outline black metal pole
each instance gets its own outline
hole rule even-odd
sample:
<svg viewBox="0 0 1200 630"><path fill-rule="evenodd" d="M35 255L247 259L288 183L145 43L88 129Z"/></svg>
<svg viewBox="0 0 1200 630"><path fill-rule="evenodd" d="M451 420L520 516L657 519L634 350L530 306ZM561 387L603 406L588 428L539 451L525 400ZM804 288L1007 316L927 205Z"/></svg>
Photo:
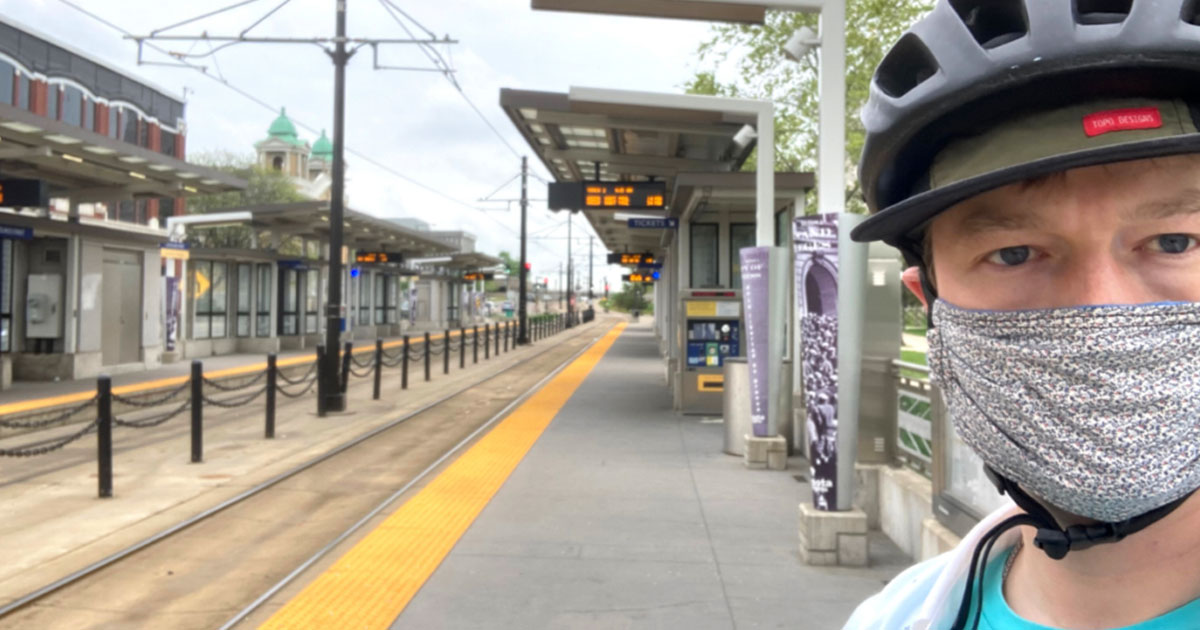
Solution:
<svg viewBox="0 0 1200 630"><path fill-rule="evenodd" d="M374 362L373 400L379 400L381 393L382 365L383 353L383 339L378 337L375 345Z"/></svg>
<svg viewBox="0 0 1200 630"><path fill-rule="evenodd" d="M509 338L511 334L512 326L512 322L505 322L504 327L504 340L503 344L504 352L507 353L509 349Z"/></svg>
<svg viewBox="0 0 1200 630"><path fill-rule="evenodd" d="M571 315L573 311L572 298L573 300L573 283L572 236L573 214L568 210L568 233L567 272L566 327L571 327Z"/></svg>
<svg viewBox="0 0 1200 630"><path fill-rule="evenodd" d="M408 385L408 377L410 354L410 337L406 334L403 338L403 351L401 365L402 389L407 389Z"/></svg>
<svg viewBox="0 0 1200 630"><path fill-rule="evenodd" d="M191 365L191 463L201 463L203 450L202 437L203 391L202 361L194 359Z"/></svg>
<svg viewBox="0 0 1200 630"><path fill-rule="evenodd" d="M430 381L431 376L430 367L430 353L431 349L430 334L429 332L424 332L424 376L426 382Z"/></svg>
<svg viewBox="0 0 1200 630"><path fill-rule="evenodd" d="M272 353L267 355L267 367L266 386L265 439L273 439L275 436L275 417L276 405L277 373L277 358L276 354Z"/></svg>
<svg viewBox="0 0 1200 630"><path fill-rule="evenodd" d="M466 332L465 327L460 327L460 369L465 368L466 344Z"/></svg>
<svg viewBox="0 0 1200 630"><path fill-rule="evenodd" d="M501 335L500 324L496 322L494 330L494 342L495 346L494 351L497 356L500 354L501 350L500 351L501 341L500 339Z"/></svg>
<svg viewBox="0 0 1200 630"><path fill-rule="evenodd" d="M349 56L346 49L346 1L340 0L335 2L336 12L336 38L334 50L330 53L334 64L334 103L332 177L329 208L328 289L326 309L326 332L325 343L327 354L324 369L327 386L324 392L326 410L341 411L345 409L345 393L336 385L339 362L338 351L341 325L342 263L344 200L345 74L345 70Z"/></svg>
<svg viewBox="0 0 1200 630"><path fill-rule="evenodd" d="M473 326L473 363L476 364L478 363L479 336L478 326Z"/></svg>
<svg viewBox="0 0 1200 630"><path fill-rule="evenodd" d="M487 361L490 357L490 327L485 322L484 327L484 340L483 344L484 348L484 357Z"/></svg>
<svg viewBox="0 0 1200 630"><path fill-rule="evenodd" d="M523 156L521 174L521 199L520 206L521 210L520 243L519 289L518 320L519 324L518 343L523 344L529 343L529 337L527 313L527 280L528 272L526 268L527 261L526 256L526 222L528 202L527 189L527 174L528 170L527 157Z"/></svg>
<svg viewBox="0 0 1200 630"><path fill-rule="evenodd" d="M451 337L449 328L444 331L443 344L443 374L448 376L450 368L450 341Z"/></svg>
<svg viewBox="0 0 1200 630"><path fill-rule="evenodd" d="M105 374L97 379L98 409L97 444L98 452L98 498L108 498L112 496L113 477L112 454L112 393L111 378Z"/></svg>

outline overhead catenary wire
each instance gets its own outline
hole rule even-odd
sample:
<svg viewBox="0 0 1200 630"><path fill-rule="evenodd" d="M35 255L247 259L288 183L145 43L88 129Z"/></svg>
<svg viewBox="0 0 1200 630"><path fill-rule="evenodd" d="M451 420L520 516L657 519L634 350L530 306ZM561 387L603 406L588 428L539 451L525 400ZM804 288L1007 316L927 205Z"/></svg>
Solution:
<svg viewBox="0 0 1200 630"><path fill-rule="evenodd" d="M491 215L487 212L398 171L383 162L346 145L346 152L387 173L419 188L457 205L485 216L514 236L518 236L517 231L510 226ZM169 57L176 58L183 66L199 72L203 76L219 83L270 112L278 113L276 106L221 77L208 73L206 68L189 62L185 59L181 59L168 50L151 42L144 42L144 46ZM132 37L133 33L70 0L58 1L123 35ZM318 133L318 128L292 117L292 122L311 133ZM547 249L547 253L556 254ZM537 244L545 249L544 245Z"/></svg>

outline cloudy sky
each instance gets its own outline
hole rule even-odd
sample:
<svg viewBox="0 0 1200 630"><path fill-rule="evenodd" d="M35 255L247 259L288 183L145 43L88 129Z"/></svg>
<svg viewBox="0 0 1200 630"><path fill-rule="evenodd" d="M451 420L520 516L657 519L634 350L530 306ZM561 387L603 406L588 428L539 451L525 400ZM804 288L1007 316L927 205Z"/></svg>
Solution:
<svg viewBox="0 0 1200 630"><path fill-rule="evenodd" d="M476 234L481 252L518 251L519 212L504 212L504 204L477 203L519 171L519 158L492 132L446 79L437 73L372 71L369 48L351 61L348 77L346 148L386 165L394 174L348 152L347 190L352 207L381 217L414 216L442 229L464 229ZM467 96L518 153L530 151L497 104L501 87L566 92L571 85L677 92L696 69L695 50L709 30L704 23L532 11L529 0L393 0L431 32L460 41L444 49ZM178 95L187 92L188 153L217 150L250 153L275 116L269 109L192 69L137 64L136 46L121 34L59 0L0 0L0 10L10 19L22 22ZM244 44L192 61L274 108L285 107L305 140L314 141L322 128L332 128L332 64L316 46ZM235 0L68 0L127 31L142 34L233 4ZM331 36L334 29L334 0L292 0L254 30L251 34L294 37ZM560 260L566 260L566 221L535 202L530 215L529 233L541 237L529 250L535 277L550 276L554 285ZM351 37L406 37L378 0L348 0L348 32ZM235 34L283 0L258 0L238 9L169 31L175 33ZM399 66L430 66L417 47L398 45L381 48L381 63ZM208 44L162 43L171 51L208 52ZM598 291L606 273L616 287L621 269L596 267ZM518 198L519 184L514 182L494 196ZM545 199L544 184L531 179L531 197ZM576 217L575 235L591 233L584 220ZM546 180L550 177L531 155L530 165ZM147 52L146 60L169 61L165 56ZM586 241L577 241L576 252L586 253Z"/></svg>

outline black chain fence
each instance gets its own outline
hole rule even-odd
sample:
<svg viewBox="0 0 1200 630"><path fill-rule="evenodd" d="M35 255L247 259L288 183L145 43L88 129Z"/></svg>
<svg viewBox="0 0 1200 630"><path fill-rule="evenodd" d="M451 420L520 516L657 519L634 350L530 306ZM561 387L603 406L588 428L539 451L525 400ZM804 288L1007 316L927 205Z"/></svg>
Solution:
<svg viewBox="0 0 1200 630"><path fill-rule="evenodd" d="M68 435L54 439L11 448L0 449L0 457L11 457L18 458L38 456L59 450L96 430L99 423L99 420L93 420L77 431Z"/></svg>

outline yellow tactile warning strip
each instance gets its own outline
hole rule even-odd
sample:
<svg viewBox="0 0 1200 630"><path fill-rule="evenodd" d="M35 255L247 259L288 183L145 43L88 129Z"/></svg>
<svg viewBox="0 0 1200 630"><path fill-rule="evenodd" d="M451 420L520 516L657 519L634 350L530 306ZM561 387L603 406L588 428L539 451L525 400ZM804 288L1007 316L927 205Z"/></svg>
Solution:
<svg viewBox="0 0 1200 630"><path fill-rule="evenodd" d="M270 629L322 628L388 628L447 555L513 471L553 419L626 327L623 323L614 328L496 426L427 485L269 619L259 628Z"/></svg>
<svg viewBox="0 0 1200 630"><path fill-rule="evenodd" d="M21 401L0 405L0 416L36 410L86 401L96 394L94 389L70 394ZM126 395L179 385L189 380L190 376L178 376L130 384L113 388L113 394ZM266 369L267 365L265 361L231 368L205 372L203 377L213 379L251 373ZM310 363L315 360L315 354L307 354L277 360L279 368ZM374 343L354 348L352 352L356 354L374 351ZM404 345L402 340L393 340L383 344L384 349L388 349ZM424 343L424 335L410 337L410 345L419 345ZM430 334L430 341L442 340L444 333ZM460 336L460 330L451 330L450 337Z"/></svg>

